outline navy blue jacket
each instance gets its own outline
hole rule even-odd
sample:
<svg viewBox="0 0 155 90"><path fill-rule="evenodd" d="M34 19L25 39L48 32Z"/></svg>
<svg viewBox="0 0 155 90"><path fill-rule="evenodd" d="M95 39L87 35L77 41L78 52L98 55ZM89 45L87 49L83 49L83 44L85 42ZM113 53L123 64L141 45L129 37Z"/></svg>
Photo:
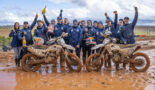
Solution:
<svg viewBox="0 0 155 90"><path fill-rule="evenodd" d="M68 24L64 24L64 31L65 33L69 33L69 31L72 27ZM65 37L64 36L65 43L68 44L69 44L69 36Z"/></svg>
<svg viewBox="0 0 155 90"><path fill-rule="evenodd" d="M84 45L85 47L86 43L86 39L90 37L93 37L95 40L95 29L94 31L93 27L85 27L85 28L82 33L82 45ZM85 29L88 28L88 31L86 33Z"/></svg>
<svg viewBox="0 0 155 90"><path fill-rule="evenodd" d="M65 25L57 23L54 28L54 32L53 32L55 37L57 37L61 36L64 31L65 33L64 26Z"/></svg>
<svg viewBox="0 0 155 90"><path fill-rule="evenodd" d="M69 44L75 47L77 46L75 45L80 45L81 40L82 36L82 32L81 28L77 27L79 26L76 27L72 26L69 30Z"/></svg>
<svg viewBox="0 0 155 90"><path fill-rule="evenodd" d="M104 35L105 29L103 28L101 29L97 29L96 33L95 34L95 40L97 44L101 44L102 43L104 39Z"/></svg>
<svg viewBox="0 0 155 90"><path fill-rule="evenodd" d="M121 39L124 43L129 44L134 44L135 42L134 32L134 28L137 22L138 18L138 11L139 10L135 9L135 13L134 20L133 19L132 23L128 24L125 24L121 27L122 31L121 29L121 33L120 36L121 34Z"/></svg>
<svg viewBox="0 0 155 90"><path fill-rule="evenodd" d="M12 47L18 47L22 46L22 32L19 30L14 30L16 31L12 30L11 31L9 35L9 37L12 37L11 46Z"/></svg>
<svg viewBox="0 0 155 90"><path fill-rule="evenodd" d="M42 26L43 27L37 27L37 28L34 32L33 38L34 37L40 37L44 39L44 43L45 45L48 39L46 32L47 32L47 29L44 23Z"/></svg>
<svg viewBox="0 0 155 90"><path fill-rule="evenodd" d="M24 35L26 39L26 45L32 45L33 43L32 34L32 30L35 25L37 21L37 18L35 18L32 24L27 28L25 28L21 29L21 32L23 33L23 37ZM24 34L25 32L27 34Z"/></svg>
<svg viewBox="0 0 155 90"><path fill-rule="evenodd" d="M117 20L118 16L119 15L115 14L115 18L114 23L108 16L107 19L109 19L111 22L111 26L107 26L106 24L105 29L105 30L109 29L112 33L113 34L109 36L113 37L117 37L117 32L119 31L116 30L117 26Z"/></svg>

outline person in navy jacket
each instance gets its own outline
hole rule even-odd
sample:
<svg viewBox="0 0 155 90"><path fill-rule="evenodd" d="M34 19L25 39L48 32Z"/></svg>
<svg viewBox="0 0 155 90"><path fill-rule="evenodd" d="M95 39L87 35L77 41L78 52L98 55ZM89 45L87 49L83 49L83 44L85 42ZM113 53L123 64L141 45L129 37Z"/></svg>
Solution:
<svg viewBox="0 0 155 90"><path fill-rule="evenodd" d="M37 22L37 28L35 29L33 37L36 38L34 37L39 37L43 39L44 39L44 44L46 44L48 38L47 37L47 33L46 35L47 29L43 21L39 20Z"/></svg>
<svg viewBox="0 0 155 90"><path fill-rule="evenodd" d="M117 31L116 32L117 22L117 17L118 19L117 11L114 11L115 17L114 23L111 19L110 19L106 13L105 14L105 15L107 19L106 21L107 25L105 27L105 32L106 30L111 31L112 34L109 36L114 37L116 37ZM105 37L106 37L106 36L105 35Z"/></svg>
<svg viewBox="0 0 155 90"><path fill-rule="evenodd" d="M22 32L20 30L20 26L18 22L15 22L14 26L14 30L11 30L10 35L9 33L9 37L13 38L12 39L11 44L12 49L13 47L14 53L15 62L16 66L18 66L19 68L20 64L21 55L22 45Z"/></svg>
<svg viewBox="0 0 155 90"><path fill-rule="evenodd" d="M137 22L138 18L138 8L137 7L133 7L135 8L135 15L133 20L132 23L129 23L129 17L125 17L124 19L124 23L126 23L121 27L122 31L121 29L121 35L120 33L121 37L120 35L122 41L124 42L122 43L129 44L134 44L135 42L134 29L135 26Z"/></svg>
<svg viewBox="0 0 155 90"><path fill-rule="evenodd" d="M23 37L25 37L26 41L26 45L28 46L33 44L32 30L34 27L37 21L38 15L37 13L33 22L29 27L29 25L27 21L24 22L23 29L21 29L22 34L23 32Z"/></svg>
<svg viewBox="0 0 155 90"><path fill-rule="evenodd" d="M73 20L73 25L71 29L69 31L69 44L73 46L76 50L76 53L79 58L80 56L80 44L82 35L82 31L81 28L78 27L78 22L75 18L75 20Z"/></svg>
<svg viewBox="0 0 155 90"><path fill-rule="evenodd" d="M105 30L102 22L100 22L102 21L98 22L98 28L96 32L95 31L95 36L96 44L101 44L103 42L104 38L104 32Z"/></svg>
<svg viewBox="0 0 155 90"><path fill-rule="evenodd" d="M92 22L93 21L89 20L87 22L87 27L83 30L82 35L82 42L83 56L83 64L85 64L86 58L86 52L88 52L88 56L90 56L91 52L91 49L92 45L87 45L87 39L91 37L95 39L95 30L93 29Z"/></svg>

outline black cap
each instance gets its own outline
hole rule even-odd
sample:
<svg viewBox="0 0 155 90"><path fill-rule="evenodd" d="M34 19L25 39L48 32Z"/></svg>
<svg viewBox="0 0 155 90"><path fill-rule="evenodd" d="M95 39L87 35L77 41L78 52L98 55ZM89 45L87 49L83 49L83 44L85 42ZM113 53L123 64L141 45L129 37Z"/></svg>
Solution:
<svg viewBox="0 0 155 90"><path fill-rule="evenodd" d="M129 21L129 17L125 17L124 19L128 19Z"/></svg>
<svg viewBox="0 0 155 90"><path fill-rule="evenodd" d="M73 21L74 22L78 22L75 18Z"/></svg>
<svg viewBox="0 0 155 90"><path fill-rule="evenodd" d="M62 17L57 17L57 19L62 20Z"/></svg>
<svg viewBox="0 0 155 90"><path fill-rule="evenodd" d="M43 22L41 20L37 20L37 22Z"/></svg>
<svg viewBox="0 0 155 90"><path fill-rule="evenodd" d="M123 19L119 19L119 21L123 21Z"/></svg>
<svg viewBox="0 0 155 90"><path fill-rule="evenodd" d="M106 19L106 23L111 22L109 19Z"/></svg>
<svg viewBox="0 0 155 90"><path fill-rule="evenodd" d="M102 21L99 21L98 24L103 24Z"/></svg>
<svg viewBox="0 0 155 90"><path fill-rule="evenodd" d="M24 24L28 24L28 21L24 21Z"/></svg>
<svg viewBox="0 0 155 90"><path fill-rule="evenodd" d="M99 23L96 21L92 22L95 23Z"/></svg>

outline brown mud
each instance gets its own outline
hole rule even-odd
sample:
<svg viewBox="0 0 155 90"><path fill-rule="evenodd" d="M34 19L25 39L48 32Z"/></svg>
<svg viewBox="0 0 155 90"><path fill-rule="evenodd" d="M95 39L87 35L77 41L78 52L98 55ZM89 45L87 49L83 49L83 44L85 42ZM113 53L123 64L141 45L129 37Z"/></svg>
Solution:
<svg viewBox="0 0 155 90"><path fill-rule="evenodd" d="M53 67L50 65L42 65L42 67L39 71L35 72L24 72L20 67L16 68L14 63L13 56L13 52L6 52L8 53L1 52L0 55L0 90L72 90L104 90L151 90L155 90L155 48L151 48L151 49L140 50L139 52L143 52L150 56L149 57L151 62L150 68L145 72L135 72L127 70L124 70L116 71L114 65L111 71L102 67L102 68L100 72L87 72L83 66L83 70L79 73L74 72L70 72L69 73L68 68L60 68L60 65L57 65L57 67Z"/></svg>

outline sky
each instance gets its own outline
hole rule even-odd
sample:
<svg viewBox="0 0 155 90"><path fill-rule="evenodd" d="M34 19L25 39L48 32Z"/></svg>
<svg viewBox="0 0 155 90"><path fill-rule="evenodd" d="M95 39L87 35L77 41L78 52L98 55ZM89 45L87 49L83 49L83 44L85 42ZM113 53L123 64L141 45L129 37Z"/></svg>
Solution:
<svg viewBox="0 0 155 90"><path fill-rule="evenodd" d="M70 21L74 19L81 20L85 20L90 19L105 22L105 18L104 13L107 12L109 16L113 19L114 19L114 16L113 11L117 10L119 18L123 18L126 16L128 16L132 22L134 15L135 12L133 7L136 6L138 7L139 15L138 24L141 25L155 25L155 0L0 0L0 25L13 25L15 21L16 22L20 22L20 24L23 24L24 21L29 21L30 23L32 22L34 18L36 13L40 14L39 15L39 19L43 19L41 12L46 5L47 9L46 15L49 21L52 19L57 19L55 18L59 15L60 9L63 9L63 18L69 18Z"/></svg>

